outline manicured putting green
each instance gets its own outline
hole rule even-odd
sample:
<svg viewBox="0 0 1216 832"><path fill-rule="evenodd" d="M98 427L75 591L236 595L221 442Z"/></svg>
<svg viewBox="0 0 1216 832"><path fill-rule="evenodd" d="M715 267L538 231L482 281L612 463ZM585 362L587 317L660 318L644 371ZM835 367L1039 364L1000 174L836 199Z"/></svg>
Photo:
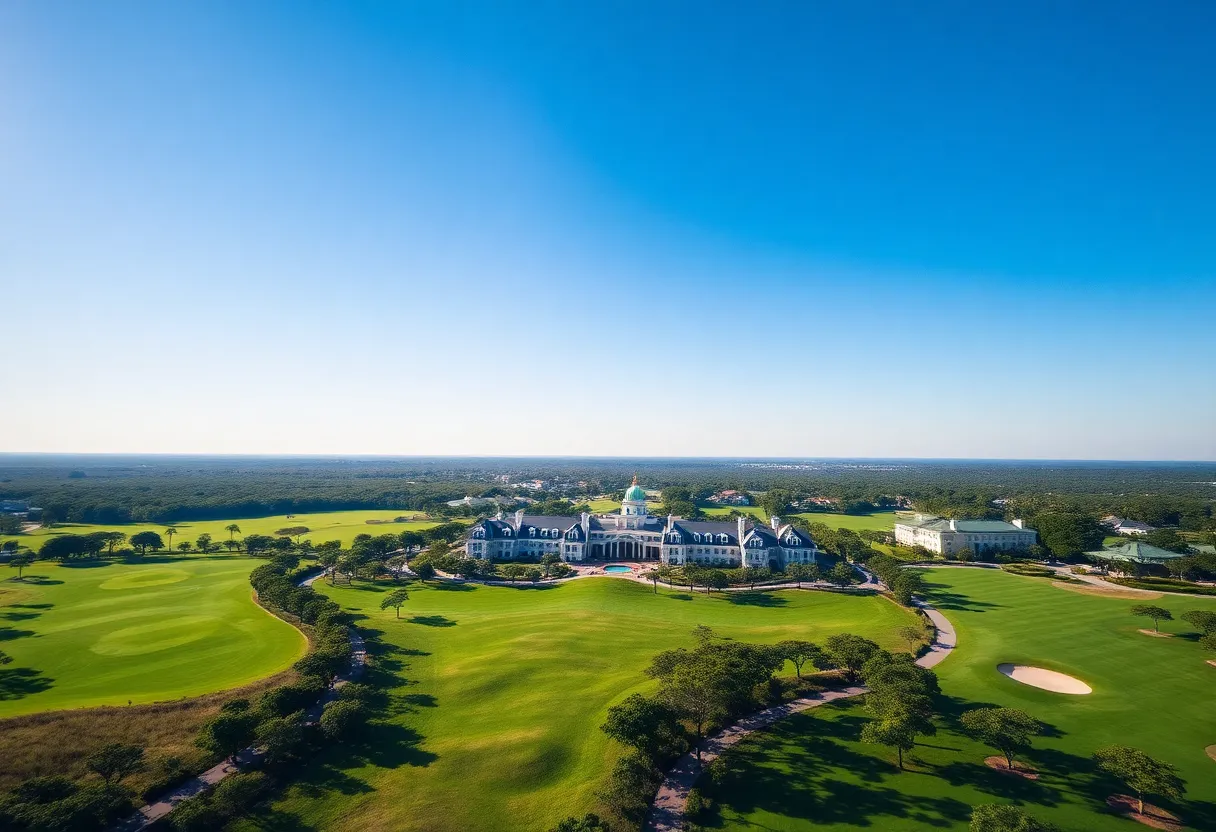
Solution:
<svg viewBox="0 0 1216 832"><path fill-rule="evenodd" d="M859 741L867 715L859 703L825 707L785 721L742 742L732 754L732 772L721 799L722 821L710 828L741 830L966 830L972 805L1019 801L1031 813L1068 830L1125 830L1137 827L1105 811L1105 799L1116 787L1096 775L1089 757L1097 747L1114 743L1134 746L1177 766L1187 785L1187 804L1173 809L1194 829L1216 829L1216 776L1204 749L1216 741L1212 707L1216 676L1193 637L1148 640L1136 632L1143 622L1129 614L1134 601L1070 592L1045 579L1020 577L994 570L938 568L928 572L934 602L956 625L959 647L937 669L946 699L937 737L924 738L911 755L910 772L897 773L892 752ZM996 753L959 733L957 719L962 711L985 704L1021 708L1052 727L1025 758L1041 772L1040 780L1030 781L986 768L983 758ZM1083 680L1093 691L1087 695L1066 695L1019 683L996 669L1003 663L1043 668ZM1189 609L1216 609L1216 600L1165 597L1155 602L1171 610L1176 618ZM1183 637L1190 628L1176 620L1161 627Z"/></svg>
<svg viewBox="0 0 1216 832"><path fill-rule="evenodd" d="M306 641L294 627L268 614L254 603L247 576L264 561L249 558L215 556L140 564L101 564L77 567L40 563L25 571L26 581L0 581L0 645L14 660L0 669L0 717L57 709L171 700L239 686L289 667L305 651Z"/></svg>
<svg viewBox="0 0 1216 832"><path fill-rule="evenodd" d="M545 830L564 817L591 811L619 750L599 731L607 708L632 692L652 689L642 671L660 650L694 644L690 632L697 623L712 626L723 636L767 643L794 637L820 640L845 630L873 637L895 649L898 628L914 622L913 616L884 598L815 592L695 595L613 578L593 578L544 589L412 586L400 620L378 608L383 589L317 586L344 606L368 616L360 625L379 631L390 652L375 661L394 676L390 724L379 726L370 750L337 749L321 757L270 811L240 828L386 829L452 832L471 830Z"/></svg>
<svg viewBox="0 0 1216 832"><path fill-rule="evenodd" d="M347 548L355 536L364 533L376 535L423 529L436 525L436 521L416 520L394 522L397 517L415 517L419 512L399 510L356 510L222 520L180 522L172 524L158 523L139 523L115 525L61 524L49 529L37 529L28 534L7 537L0 534L0 542L11 539L17 540L22 546L37 551L47 537L62 534L85 534L102 531L120 531L129 536L142 531L155 531L167 540L165 530L170 524L178 530L172 540L174 547L183 541L195 542L199 535L208 533L218 547L231 536L224 528L234 523L240 527L239 537L249 534L273 535L277 530L295 526L307 527L310 531L302 537L317 543L329 540L338 540Z"/></svg>

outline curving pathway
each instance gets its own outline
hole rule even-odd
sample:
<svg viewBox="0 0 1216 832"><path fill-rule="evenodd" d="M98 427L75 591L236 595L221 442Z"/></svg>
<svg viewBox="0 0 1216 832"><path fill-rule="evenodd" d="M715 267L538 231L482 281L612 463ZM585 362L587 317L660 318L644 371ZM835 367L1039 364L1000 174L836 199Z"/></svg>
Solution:
<svg viewBox="0 0 1216 832"><path fill-rule="evenodd" d="M804 698L761 711L744 718L702 742L700 760L694 751L682 756L667 773L650 809L644 829L648 832L679 832L683 827L683 817L688 795L706 765L750 733L768 726L780 719L837 700L858 696L868 691L864 686L854 686L825 692L814 698ZM957 633L946 617L923 601L917 601L916 605L936 627L936 636L928 651L917 660L918 665L928 668L937 665L947 657L957 644Z"/></svg>
<svg viewBox="0 0 1216 832"><path fill-rule="evenodd" d="M109 832L137 832L162 819L181 803L191 799L257 760L261 753L256 747L250 747L162 795L153 802L140 807L134 814L111 826ZM338 677L322 699L306 712L307 721L315 721L320 718L324 705L336 698L338 689L350 681L360 677L365 667L367 654L364 638L352 627L351 632L352 659L350 667L346 673ZM323 571L300 581L298 586L308 586L324 575Z"/></svg>

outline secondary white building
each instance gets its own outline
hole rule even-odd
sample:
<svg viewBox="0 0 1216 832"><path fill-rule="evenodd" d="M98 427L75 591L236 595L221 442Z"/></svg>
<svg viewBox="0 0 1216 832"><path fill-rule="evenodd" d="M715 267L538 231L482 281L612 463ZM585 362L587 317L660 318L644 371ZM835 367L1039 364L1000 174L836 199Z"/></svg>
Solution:
<svg viewBox="0 0 1216 832"><path fill-rule="evenodd" d="M1012 522L985 520L956 520L918 514L913 521L903 521L895 523L895 538L897 544L908 547L921 546L934 553L948 555L967 549L977 553L987 551L1017 551L1029 549L1037 540L1037 532L1024 528L1022 520L1016 519Z"/></svg>
<svg viewBox="0 0 1216 832"><path fill-rule="evenodd" d="M769 526L741 518L731 521L689 521L670 515L665 518L648 515L645 493L635 481L626 494L619 514L564 516L527 515L522 509L509 517L499 516L481 521L472 528L466 545L467 556L494 560L537 559L546 554L558 554L565 561L654 560L677 565L690 562L731 567L748 566L783 568L790 563L814 563L821 555L809 533L773 517Z"/></svg>
<svg viewBox="0 0 1216 832"><path fill-rule="evenodd" d="M1114 515L1108 515L1099 522L1115 533L1124 536L1142 536L1154 531L1156 527L1138 521L1125 519Z"/></svg>

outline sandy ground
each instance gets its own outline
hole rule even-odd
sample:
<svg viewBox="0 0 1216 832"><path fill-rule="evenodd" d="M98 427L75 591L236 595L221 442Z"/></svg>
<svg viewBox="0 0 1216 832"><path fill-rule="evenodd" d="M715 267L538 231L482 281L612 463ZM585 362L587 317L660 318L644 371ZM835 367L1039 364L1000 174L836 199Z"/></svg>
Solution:
<svg viewBox="0 0 1216 832"><path fill-rule="evenodd" d="M1107 798L1107 805L1122 816L1139 822L1150 827L1166 830L1181 830L1185 828L1179 818L1166 810L1148 803L1144 804L1144 815L1138 812L1138 800L1132 796L1119 794Z"/></svg>
<svg viewBox="0 0 1216 832"><path fill-rule="evenodd" d="M984 761L987 766L1003 773L1016 775L1031 780L1036 780L1040 777L1034 770L1022 763L1016 762L1011 770L1008 765L1004 757L999 755L986 757Z"/></svg>
<svg viewBox="0 0 1216 832"><path fill-rule="evenodd" d="M1171 638L1174 636L1168 633L1164 633L1148 629L1139 629L1139 632L1149 636L1165 638Z"/></svg>
<svg viewBox="0 0 1216 832"><path fill-rule="evenodd" d="M1208 746L1205 750L1206 754L1212 759L1216 762L1216 744Z"/></svg>
<svg viewBox="0 0 1216 832"><path fill-rule="evenodd" d="M1032 666L1004 663L997 666L999 672L1021 683L1053 692L1076 695L1092 694L1092 688L1080 680L1062 673Z"/></svg>

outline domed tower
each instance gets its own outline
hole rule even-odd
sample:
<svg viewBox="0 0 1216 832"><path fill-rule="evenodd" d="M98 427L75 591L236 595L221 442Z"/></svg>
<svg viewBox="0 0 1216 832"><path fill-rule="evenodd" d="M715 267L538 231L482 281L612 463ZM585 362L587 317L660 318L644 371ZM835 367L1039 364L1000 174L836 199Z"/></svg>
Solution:
<svg viewBox="0 0 1216 832"><path fill-rule="evenodd" d="M646 499L645 491L638 484L637 477L635 473L631 486L626 492L622 503L621 514L628 516L642 516L647 514Z"/></svg>

